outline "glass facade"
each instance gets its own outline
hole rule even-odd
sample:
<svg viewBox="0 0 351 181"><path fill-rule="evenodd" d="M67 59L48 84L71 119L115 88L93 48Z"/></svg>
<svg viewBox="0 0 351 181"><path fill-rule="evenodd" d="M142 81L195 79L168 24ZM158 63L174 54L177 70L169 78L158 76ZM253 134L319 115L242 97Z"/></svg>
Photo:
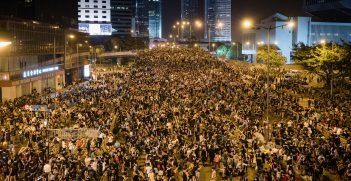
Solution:
<svg viewBox="0 0 351 181"><path fill-rule="evenodd" d="M205 3L205 20L206 24L205 35L205 39L213 41L223 42L224 41L231 41L231 0L206 0Z"/></svg>
<svg viewBox="0 0 351 181"><path fill-rule="evenodd" d="M86 39L86 35L78 32L71 32L58 27L33 21L0 21L0 31L4 33L4 37L7 41L11 41L13 43L0 51L0 72L12 72L10 73L19 72L25 70L36 69L42 67L46 67L54 65L64 65L64 56L65 51L69 57L72 54L76 55L77 51L82 52L89 52L89 45L85 43ZM67 38L68 34L74 34L74 39Z"/></svg>
<svg viewBox="0 0 351 181"><path fill-rule="evenodd" d="M112 34L119 35L123 36L132 34L131 33L132 27L132 12L133 14L132 7L132 1L130 0L111 0L111 22L113 30Z"/></svg>
<svg viewBox="0 0 351 181"><path fill-rule="evenodd" d="M311 23L311 27L310 42L313 44L318 43L322 40L329 42L341 43L342 41L347 42L351 42L351 23L337 23L317 22L313 22Z"/></svg>
<svg viewBox="0 0 351 181"><path fill-rule="evenodd" d="M199 11L199 0L181 0L181 18L182 20L191 21L195 21L197 17L198 19L199 14L198 9Z"/></svg>
<svg viewBox="0 0 351 181"><path fill-rule="evenodd" d="M149 10L148 1L149 0L133 0L133 29L135 33L135 36L144 38L149 37L149 29L148 31L149 25L149 13L148 8Z"/></svg>
<svg viewBox="0 0 351 181"><path fill-rule="evenodd" d="M149 38L161 38L162 36L162 19L161 4L161 0L149 0Z"/></svg>

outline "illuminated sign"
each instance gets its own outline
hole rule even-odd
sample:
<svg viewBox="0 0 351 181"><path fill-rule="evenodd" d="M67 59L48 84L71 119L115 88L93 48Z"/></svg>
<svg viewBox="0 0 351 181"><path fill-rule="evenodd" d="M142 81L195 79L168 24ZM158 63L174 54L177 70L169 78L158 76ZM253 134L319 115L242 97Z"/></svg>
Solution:
<svg viewBox="0 0 351 181"><path fill-rule="evenodd" d="M90 65L84 65L84 70L83 71L84 77L90 77Z"/></svg>
<svg viewBox="0 0 351 181"><path fill-rule="evenodd" d="M111 35L112 33L112 28L111 24L93 24L83 23L79 23L79 31L84 33L88 33L90 35Z"/></svg>
<svg viewBox="0 0 351 181"><path fill-rule="evenodd" d="M31 77L36 76L47 73L55 71L60 69L59 68L58 66L53 66L55 67L50 67L38 69L36 69L24 71L22 75L23 75L23 78Z"/></svg>

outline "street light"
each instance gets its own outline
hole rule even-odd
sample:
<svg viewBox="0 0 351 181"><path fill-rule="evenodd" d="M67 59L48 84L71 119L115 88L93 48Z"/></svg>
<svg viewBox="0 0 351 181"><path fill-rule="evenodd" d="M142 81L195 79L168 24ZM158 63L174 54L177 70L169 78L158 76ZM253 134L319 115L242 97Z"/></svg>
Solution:
<svg viewBox="0 0 351 181"><path fill-rule="evenodd" d="M219 22L217 26L220 28L223 28L224 24L223 22Z"/></svg>
<svg viewBox="0 0 351 181"><path fill-rule="evenodd" d="M196 19L195 24L198 28L202 27L202 22L198 20L197 21Z"/></svg>
<svg viewBox="0 0 351 181"><path fill-rule="evenodd" d="M0 42L0 48L2 48L8 46L12 44L12 42L6 41L2 42Z"/></svg>
<svg viewBox="0 0 351 181"><path fill-rule="evenodd" d="M252 22L249 20L244 20L243 25L245 28L251 28L252 26Z"/></svg>
<svg viewBox="0 0 351 181"><path fill-rule="evenodd" d="M270 67L269 63L270 59L270 45L271 43L270 36L271 31L277 28L282 28L287 27L291 28L294 27L295 23L292 21L287 22L286 24L275 26L269 25L269 27L261 26L253 26L253 22L247 19L243 21L243 27L247 29L252 28L259 29L263 29L267 30L268 41L267 43L268 49L267 47L268 53L268 57L266 61L267 73L267 90L266 111L266 118L268 122L269 106L269 73Z"/></svg>
<svg viewBox="0 0 351 181"><path fill-rule="evenodd" d="M172 39L173 37L173 42L175 42L175 40L176 36L173 36L172 34L168 36L170 37L168 38Z"/></svg>
<svg viewBox="0 0 351 181"><path fill-rule="evenodd" d="M211 46L211 30L209 25L208 27L208 40L209 42L208 43L209 51L212 51L210 50ZM217 28L222 28L224 25L225 24L221 22L217 22L219 23L214 27Z"/></svg>
<svg viewBox="0 0 351 181"><path fill-rule="evenodd" d="M77 49L77 60L76 58L77 62L76 61L77 65L76 65L78 68L79 60L79 47L82 47L83 45L79 43L77 43L76 47L77 45L76 49L77 47L76 51Z"/></svg>
<svg viewBox="0 0 351 181"><path fill-rule="evenodd" d="M330 86L330 96L332 100L333 96L333 62L331 65L332 70L331 71ZM327 47L325 46L327 42L325 39L321 39L320 41L320 45L321 44L323 45L323 49L324 49ZM334 48L334 43L332 42L331 41L332 47L331 47L332 49L332 53Z"/></svg>
<svg viewBox="0 0 351 181"><path fill-rule="evenodd" d="M178 22L176 22L176 25L173 25L173 29L176 29L177 27L177 38L179 38L180 32L180 23Z"/></svg>
<svg viewBox="0 0 351 181"><path fill-rule="evenodd" d="M233 44L231 45L236 46L236 57L238 61L238 45L234 42L231 43Z"/></svg>

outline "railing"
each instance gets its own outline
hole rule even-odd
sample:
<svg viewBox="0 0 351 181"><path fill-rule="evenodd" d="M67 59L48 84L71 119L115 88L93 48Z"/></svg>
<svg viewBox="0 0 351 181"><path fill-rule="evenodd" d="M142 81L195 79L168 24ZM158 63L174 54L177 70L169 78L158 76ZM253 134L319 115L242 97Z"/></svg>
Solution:
<svg viewBox="0 0 351 181"><path fill-rule="evenodd" d="M105 53L101 55L98 56L100 57L107 57L122 56L136 56L137 54L136 52L128 51L124 52L117 52Z"/></svg>
<svg viewBox="0 0 351 181"><path fill-rule="evenodd" d="M97 138L99 134L99 130L95 129L81 128L82 129L67 128L65 129L48 129L49 135L50 138L57 137L61 138L62 139L69 139L86 138L90 138L95 139Z"/></svg>

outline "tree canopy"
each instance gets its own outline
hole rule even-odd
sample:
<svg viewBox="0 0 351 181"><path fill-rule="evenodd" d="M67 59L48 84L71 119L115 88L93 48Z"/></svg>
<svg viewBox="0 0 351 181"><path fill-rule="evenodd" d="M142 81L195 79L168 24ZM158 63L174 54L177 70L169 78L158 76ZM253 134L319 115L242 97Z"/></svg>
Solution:
<svg viewBox="0 0 351 181"><path fill-rule="evenodd" d="M332 79L342 77L349 76L350 60L350 54L351 46L347 44L325 43L327 44L322 44L314 46L308 46L303 44L299 44L295 46L293 56L296 63L303 65L307 69L317 74L328 84L329 84Z"/></svg>
<svg viewBox="0 0 351 181"><path fill-rule="evenodd" d="M278 52L278 48L277 47L272 45L270 48L269 54L268 51L268 47L269 46L265 45L263 46L258 47L257 56L257 61L260 63L268 63L265 61L268 61L269 66L274 67L279 67L285 64L287 60L283 55Z"/></svg>

